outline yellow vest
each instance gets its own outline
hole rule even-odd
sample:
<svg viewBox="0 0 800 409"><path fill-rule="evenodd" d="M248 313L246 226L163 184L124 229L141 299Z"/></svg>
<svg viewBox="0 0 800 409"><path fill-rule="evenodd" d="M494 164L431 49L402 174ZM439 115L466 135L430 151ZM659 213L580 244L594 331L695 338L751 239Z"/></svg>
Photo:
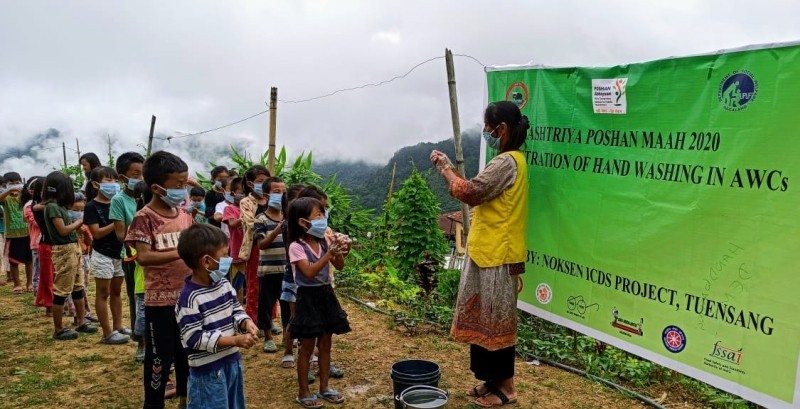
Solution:
<svg viewBox="0 0 800 409"><path fill-rule="evenodd" d="M526 261L526 233L528 202L528 190L527 165L523 153L518 150L504 153L510 155L515 161L517 168L517 176L512 186L497 197L476 207L467 242L469 257L480 267L485 268Z"/></svg>

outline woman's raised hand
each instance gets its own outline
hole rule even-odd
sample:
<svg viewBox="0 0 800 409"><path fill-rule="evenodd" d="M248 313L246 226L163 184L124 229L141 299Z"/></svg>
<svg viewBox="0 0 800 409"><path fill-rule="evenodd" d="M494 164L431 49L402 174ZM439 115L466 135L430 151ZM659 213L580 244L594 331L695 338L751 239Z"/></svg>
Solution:
<svg viewBox="0 0 800 409"><path fill-rule="evenodd" d="M437 150L432 150L430 157L431 163L435 166L440 173L444 172L444 171L453 167L452 163L447 156L443 153Z"/></svg>

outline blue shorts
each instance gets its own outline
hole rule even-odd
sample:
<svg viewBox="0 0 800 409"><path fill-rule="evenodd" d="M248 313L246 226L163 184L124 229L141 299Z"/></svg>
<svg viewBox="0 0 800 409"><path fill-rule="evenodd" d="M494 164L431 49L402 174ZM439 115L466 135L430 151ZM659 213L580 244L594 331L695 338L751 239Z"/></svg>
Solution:
<svg viewBox="0 0 800 409"><path fill-rule="evenodd" d="M280 296L280 300L293 303L296 302L297 288L297 284L284 281L282 283L282 291Z"/></svg>
<svg viewBox="0 0 800 409"><path fill-rule="evenodd" d="M240 359L225 364L220 370L198 375L191 373L188 380L188 386L187 409L222 408L245 409L243 370Z"/></svg>

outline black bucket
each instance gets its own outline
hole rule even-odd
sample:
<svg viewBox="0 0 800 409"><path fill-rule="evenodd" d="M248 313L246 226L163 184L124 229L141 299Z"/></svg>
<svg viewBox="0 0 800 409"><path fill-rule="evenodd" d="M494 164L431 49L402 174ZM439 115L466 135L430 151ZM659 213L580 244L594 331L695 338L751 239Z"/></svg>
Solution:
<svg viewBox="0 0 800 409"><path fill-rule="evenodd" d="M441 375L440 368L438 364L429 361L412 359L393 363L391 371L391 378L393 381L393 396L397 398L408 388L412 386L423 385L434 387L438 387L438 383ZM399 400L395 398L395 409L403 409L402 405Z"/></svg>

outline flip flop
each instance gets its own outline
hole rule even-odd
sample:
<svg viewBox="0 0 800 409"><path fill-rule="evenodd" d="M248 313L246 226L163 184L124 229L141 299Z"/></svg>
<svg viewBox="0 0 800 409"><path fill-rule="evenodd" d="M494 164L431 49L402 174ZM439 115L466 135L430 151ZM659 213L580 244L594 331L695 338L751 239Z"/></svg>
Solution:
<svg viewBox="0 0 800 409"><path fill-rule="evenodd" d="M17 295L23 294L24 291L22 287L18 286L17 286L13 288L13 292L16 296Z"/></svg>
<svg viewBox="0 0 800 409"><path fill-rule="evenodd" d="M487 408L492 407L503 406L508 404L512 404L517 402L517 398L510 399L497 387L493 385L488 385L489 393L483 397L476 399L474 403L479 406ZM501 403L493 403L482 401L480 400L484 398L489 395L495 395L500 399Z"/></svg>
<svg viewBox="0 0 800 409"><path fill-rule="evenodd" d="M309 365L310 370L317 371L319 370L318 356L313 354L310 360L310 367Z"/></svg>
<svg viewBox="0 0 800 409"><path fill-rule="evenodd" d="M331 403L340 404L345 402L345 397L339 393L336 389L330 389L321 393L321 398Z"/></svg>
<svg viewBox="0 0 800 409"><path fill-rule="evenodd" d="M284 355L284 356L281 361L281 368L288 369L294 368L295 366L294 356L292 355Z"/></svg>
<svg viewBox="0 0 800 409"><path fill-rule="evenodd" d="M296 402L305 408L322 408L324 405L321 403L313 404L320 399L316 394L312 394L309 398L303 398L297 397Z"/></svg>
<svg viewBox="0 0 800 409"><path fill-rule="evenodd" d="M475 386L470 390L467 392L467 396L476 398L483 397L491 393L489 390L488 383L485 382L483 383ZM486 389L487 390L483 394L479 393L478 389L482 387Z"/></svg>

